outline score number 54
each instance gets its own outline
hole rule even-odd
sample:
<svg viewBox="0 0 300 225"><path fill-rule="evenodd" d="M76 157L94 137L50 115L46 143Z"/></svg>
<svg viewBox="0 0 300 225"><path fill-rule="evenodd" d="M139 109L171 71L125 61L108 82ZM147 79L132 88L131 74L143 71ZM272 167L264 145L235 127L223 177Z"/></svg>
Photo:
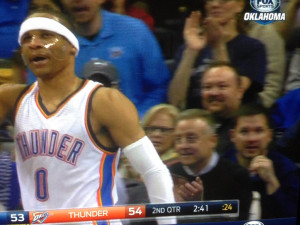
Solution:
<svg viewBox="0 0 300 225"><path fill-rule="evenodd" d="M126 212L126 217L129 218L127 217L136 218L141 218L145 217L145 208L142 206L130 206L125 208L127 209Z"/></svg>

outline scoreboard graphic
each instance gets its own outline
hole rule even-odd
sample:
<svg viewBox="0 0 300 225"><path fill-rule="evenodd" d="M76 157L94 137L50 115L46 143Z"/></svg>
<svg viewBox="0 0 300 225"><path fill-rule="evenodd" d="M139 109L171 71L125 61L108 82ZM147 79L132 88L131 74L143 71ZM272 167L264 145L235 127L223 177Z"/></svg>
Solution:
<svg viewBox="0 0 300 225"><path fill-rule="evenodd" d="M179 217L183 216L204 217L218 216L223 217L237 217L239 214L239 200L223 200L221 201L209 201L189 202L166 204L156 204L134 205L103 207L94 208L72 209L37 211L18 211L0 212L0 224L40 224L63 223L74 222L110 220L119 219L121 220L126 219L135 219L150 218L174 216Z"/></svg>

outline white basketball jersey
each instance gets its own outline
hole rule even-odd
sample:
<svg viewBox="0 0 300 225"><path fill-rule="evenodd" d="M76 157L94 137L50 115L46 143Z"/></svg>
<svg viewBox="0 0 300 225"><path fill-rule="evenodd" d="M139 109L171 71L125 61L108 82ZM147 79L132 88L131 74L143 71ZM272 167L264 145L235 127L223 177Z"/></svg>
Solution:
<svg viewBox="0 0 300 225"><path fill-rule="evenodd" d="M20 98L17 105L15 121L16 135L16 155L18 175L20 184L23 205L25 210L43 210L69 208L81 208L113 205L117 201L117 197L115 187L115 175L119 153L106 152L94 139L87 119L89 106L92 94L101 84L95 82L86 80L79 89L67 98L58 108L55 112L49 114L39 99L39 88L37 82L32 85Z"/></svg>

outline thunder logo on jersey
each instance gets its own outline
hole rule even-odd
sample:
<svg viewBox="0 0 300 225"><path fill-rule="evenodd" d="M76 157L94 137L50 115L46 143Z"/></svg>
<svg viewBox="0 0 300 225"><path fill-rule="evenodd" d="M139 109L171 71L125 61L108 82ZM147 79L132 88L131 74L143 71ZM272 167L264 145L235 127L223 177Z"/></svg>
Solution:
<svg viewBox="0 0 300 225"><path fill-rule="evenodd" d="M16 135L16 142L20 152L22 156L23 162L32 157L43 156L56 157L58 159L71 164L75 166L77 161L77 159L81 152L84 146L84 141L74 137L67 134L61 134L57 131L53 130L44 129L42 130L32 130L27 133L23 132Z"/></svg>

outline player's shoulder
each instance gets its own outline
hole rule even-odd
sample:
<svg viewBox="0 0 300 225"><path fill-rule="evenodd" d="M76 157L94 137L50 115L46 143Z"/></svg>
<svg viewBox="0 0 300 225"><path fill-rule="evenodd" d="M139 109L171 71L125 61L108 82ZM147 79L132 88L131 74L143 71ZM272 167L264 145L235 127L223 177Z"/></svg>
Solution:
<svg viewBox="0 0 300 225"><path fill-rule="evenodd" d="M98 103L103 102L105 103L108 102L112 103L120 98L123 98L124 96L119 90L112 88L105 87L101 87L96 90L95 93L94 101L96 100Z"/></svg>
<svg viewBox="0 0 300 225"><path fill-rule="evenodd" d="M97 114L105 117L109 116L110 117L119 116L121 112L122 114L123 115L133 115L137 114L137 111L133 103L122 93L118 90L113 88L109 88L103 87L97 89L92 100L92 108Z"/></svg>
<svg viewBox="0 0 300 225"><path fill-rule="evenodd" d="M129 107L130 101L127 97L118 90L113 88L104 87L100 87L102 88L99 88L95 91L94 96L92 100L93 109L100 110L105 113L105 112L110 113L115 110L120 110L125 107Z"/></svg>

